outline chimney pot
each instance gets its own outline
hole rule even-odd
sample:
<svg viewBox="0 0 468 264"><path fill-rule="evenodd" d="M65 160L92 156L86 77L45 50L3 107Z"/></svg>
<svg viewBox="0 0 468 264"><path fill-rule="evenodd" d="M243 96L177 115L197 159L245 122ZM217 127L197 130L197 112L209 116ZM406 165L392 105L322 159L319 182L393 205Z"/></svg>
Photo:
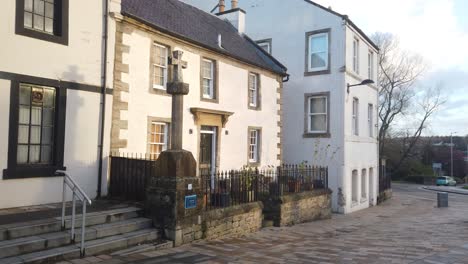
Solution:
<svg viewBox="0 0 468 264"><path fill-rule="evenodd" d="M220 13L225 11L225 0L219 0L219 11Z"/></svg>
<svg viewBox="0 0 468 264"><path fill-rule="evenodd" d="M239 8L238 7L238 0L232 0L231 3L231 9Z"/></svg>

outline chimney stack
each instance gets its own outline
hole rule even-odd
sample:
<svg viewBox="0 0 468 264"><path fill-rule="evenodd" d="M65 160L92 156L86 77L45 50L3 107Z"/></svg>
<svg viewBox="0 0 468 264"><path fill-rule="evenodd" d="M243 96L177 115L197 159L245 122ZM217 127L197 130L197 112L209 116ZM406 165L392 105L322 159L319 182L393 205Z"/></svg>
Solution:
<svg viewBox="0 0 468 264"><path fill-rule="evenodd" d="M219 13L221 13L225 11L225 0L219 0Z"/></svg>
<svg viewBox="0 0 468 264"><path fill-rule="evenodd" d="M243 34L245 31L245 18L246 12L238 7L238 0L231 0L231 9L226 11L225 8L225 2L224 0L220 0L219 3L219 13L217 13L217 16L222 19L227 20L237 29L239 33Z"/></svg>
<svg viewBox="0 0 468 264"><path fill-rule="evenodd" d="M232 0L231 3L231 9L235 9L238 8L238 0Z"/></svg>

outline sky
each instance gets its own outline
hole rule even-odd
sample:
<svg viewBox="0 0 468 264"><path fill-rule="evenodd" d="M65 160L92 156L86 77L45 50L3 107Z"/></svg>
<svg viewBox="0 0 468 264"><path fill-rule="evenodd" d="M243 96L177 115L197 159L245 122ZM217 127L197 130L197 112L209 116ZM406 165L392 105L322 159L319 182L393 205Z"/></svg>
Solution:
<svg viewBox="0 0 468 264"><path fill-rule="evenodd" d="M317 0L316 2L343 14L347 14L353 21L369 35L376 31L393 33L399 37L402 48L418 53L429 63L430 69L421 79L420 85L428 86L441 85L443 95L448 100L432 119L428 128L425 132L426 135L447 135L454 131L459 135L468 135L468 1L464 0L354 0Z"/></svg>
<svg viewBox="0 0 468 264"><path fill-rule="evenodd" d="M430 122L430 126L425 131L424 135L449 135L452 131L460 135L468 135L468 0L313 0L326 7L331 6L333 10L346 15L368 35L377 32L389 32L399 37L402 48L418 53L424 57L430 68L420 81L420 85L429 86L442 85L442 94L447 100ZM204 9L213 7L216 0L184 0L188 2L197 2L198 6L205 5ZM239 7L253 0L239 0ZM287 1L301 1L299 0L283 0ZM230 6L229 0L226 6Z"/></svg>

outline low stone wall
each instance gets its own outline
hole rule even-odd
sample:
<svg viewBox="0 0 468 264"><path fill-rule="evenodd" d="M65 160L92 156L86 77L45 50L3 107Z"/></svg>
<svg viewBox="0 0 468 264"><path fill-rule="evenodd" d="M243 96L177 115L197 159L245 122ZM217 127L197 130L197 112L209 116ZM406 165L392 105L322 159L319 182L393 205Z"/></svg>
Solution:
<svg viewBox="0 0 468 264"><path fill-rule="evenodd" d="M378 204L379 204L391 198L392 196L392 189L388 189L384 191L380 193L379 192L378 200Z"/></svg>
<svg viewBox="0 0 468 264"><path fill-rule="evenodd" d="M274 226L287 226L317 220L330 219L332 214L331 205L331 190L327 189L328 190L318 190L301 193L285 195L275 199L271 198L264 201L264 214L265 220L269 220L273 221Z"/></svg>
<svg viewBox="0 0 468 264"><path fill-rule="evenodd" d="M261 230L262 224L262 205L259 201L254 203L244 204L225 208L208 211L203 213L198 224L192 224L181 227L181 232L183 244L190 243L197 240L204 239L210 240L227 237L238 237Z"/></svg>

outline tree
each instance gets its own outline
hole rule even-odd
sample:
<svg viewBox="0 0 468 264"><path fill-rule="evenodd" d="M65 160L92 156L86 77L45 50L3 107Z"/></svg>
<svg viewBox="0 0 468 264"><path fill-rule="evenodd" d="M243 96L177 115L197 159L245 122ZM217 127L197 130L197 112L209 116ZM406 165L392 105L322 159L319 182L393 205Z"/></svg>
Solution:
<svg viewBox="0 0 468 264"><path fill-rule="evenodd" d="M417 85L417 82L426 71L428 67L421 56L401 49L398 38L388 33L376 33L373 37L374 42L380 47L379 60L379 71L378 80L381 87L379 94L379 108L378 115L380 120L379 139L379 150L382 156L386 154L386 145L392 131L396 137L403 137L403 141L400 158L395 164L394 170L397 170L410 155L413 149L427 125L431 117L445 101L441 96L441 86L427 87ZM395 124L403 118L406 119L404 123L411 126L413 132L410 133L408 129L395 128ZM413 122L408 122L410 116L414 118Z"/></svg>

